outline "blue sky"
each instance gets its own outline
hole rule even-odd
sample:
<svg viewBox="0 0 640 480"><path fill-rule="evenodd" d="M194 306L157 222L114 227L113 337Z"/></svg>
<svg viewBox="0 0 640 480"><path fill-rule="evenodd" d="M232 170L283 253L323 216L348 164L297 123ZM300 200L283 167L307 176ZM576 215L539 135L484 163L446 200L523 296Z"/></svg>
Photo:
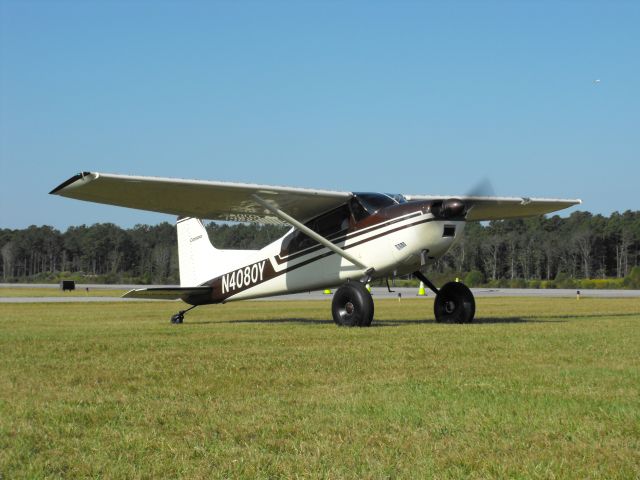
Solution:
<svg viewBox="0 0 640 480"><path fill-rule="evenodd" d="M483 179L490 179L496 194L583 198L583 209L598 213L639 209L640 143L640 2L384 2L26 1L0 0L0 228L47 224L59 227L109 221L125 226L174 219L169 216L81 202L48 195L48 191L78 171L88 171L248 182L343 190L462 195Z"/></svg>

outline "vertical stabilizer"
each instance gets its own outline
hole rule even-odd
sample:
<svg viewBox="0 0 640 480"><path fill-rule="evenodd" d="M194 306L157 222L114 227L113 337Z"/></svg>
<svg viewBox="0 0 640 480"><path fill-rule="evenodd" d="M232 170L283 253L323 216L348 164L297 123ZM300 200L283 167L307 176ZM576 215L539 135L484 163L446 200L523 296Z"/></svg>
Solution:
<svg viewBox="0 0 640 480"><path fill-rule="evenodd" d="M221 251L213 247L203 224L199 219L185 217L177 219L177 227L179 262L180 282L182 287L190 287L200 285L210 279L215 275L215 266L222 255Z"/></svg>
<svg viewBox="0 0 640 480"><path fill-rule="evenodd" d="M228 250L216 249L212 244L203 223L197 218L183 217L177 219L177 227L179 262L180 281L181 287L195 287L226 273L242 267L250 263L258 252L257 250Z"/></svg>

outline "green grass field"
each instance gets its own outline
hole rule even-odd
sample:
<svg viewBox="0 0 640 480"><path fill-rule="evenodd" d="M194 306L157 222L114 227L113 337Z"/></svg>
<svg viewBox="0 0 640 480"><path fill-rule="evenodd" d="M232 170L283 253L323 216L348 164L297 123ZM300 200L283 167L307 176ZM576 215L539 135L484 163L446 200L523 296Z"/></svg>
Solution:
<svg viewBox="0 0 640 480"><path fill-rule="evenodd" d="M534 478L640 478L640 299L478 298L478 322L470 325L442 325L433 323L431 299L377 300L374 327L366 329L336 328L330 319L329 302L249 302L199 308L189 314L184 325L170 325L168 319L180 303L0 304L0 478Z"/></svg>

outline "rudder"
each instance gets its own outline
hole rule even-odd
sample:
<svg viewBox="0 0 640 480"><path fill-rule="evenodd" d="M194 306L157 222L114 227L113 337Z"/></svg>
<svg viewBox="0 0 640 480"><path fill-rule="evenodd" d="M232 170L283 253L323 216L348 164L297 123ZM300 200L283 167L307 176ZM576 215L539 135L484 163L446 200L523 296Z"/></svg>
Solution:
<svg viewBox="0 0 640 480"><path fill-rule="evenodd" d="M203 223L199 219L187 217L178 218L176 226L177 228L179 263L180 283L182 287L190 287L197 286L211 279L216 259L220 257L221 251L215 248L211 243Z"/></svg>

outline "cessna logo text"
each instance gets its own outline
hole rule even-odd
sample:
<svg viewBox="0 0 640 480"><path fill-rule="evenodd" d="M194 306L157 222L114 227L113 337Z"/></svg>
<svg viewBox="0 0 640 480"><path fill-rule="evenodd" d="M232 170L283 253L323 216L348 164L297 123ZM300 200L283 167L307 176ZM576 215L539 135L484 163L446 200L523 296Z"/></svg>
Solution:
<svg viewBox="0 0 640 480"><path fill-rule="evenodd" d="M222 294L241 289L250 287L258 283L263 281L264 275L264 269L266 260L244 267L222 276Z"/></svg>

